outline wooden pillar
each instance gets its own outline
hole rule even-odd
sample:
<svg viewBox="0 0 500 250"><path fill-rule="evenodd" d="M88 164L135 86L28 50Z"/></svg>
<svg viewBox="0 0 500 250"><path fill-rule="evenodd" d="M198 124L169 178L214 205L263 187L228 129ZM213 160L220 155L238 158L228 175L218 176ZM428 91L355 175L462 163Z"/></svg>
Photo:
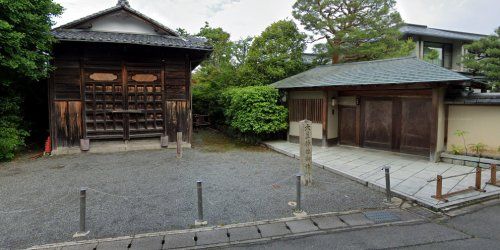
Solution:
<svg viewBox="0 0 500 250"><path fill-rule="evenodd" d="M328 130L328 112L329 102L328 93L327 89L324 89L323 92L323 96L322 101L323 99L322 108L322 147L327 147L328 145L328 134L327 136Z"/></svg>

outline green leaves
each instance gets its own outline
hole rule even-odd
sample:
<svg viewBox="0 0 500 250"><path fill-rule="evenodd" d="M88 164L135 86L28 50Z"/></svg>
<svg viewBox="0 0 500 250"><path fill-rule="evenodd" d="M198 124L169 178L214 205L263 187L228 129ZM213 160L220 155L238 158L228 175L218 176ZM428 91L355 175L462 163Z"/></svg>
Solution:
<svg viewBox="0 0 500 250"><path fill-rule="evenodd" d="M51 45L55 41L50 33L50 29L53 23L50 18L62 12L62 6L54 3L50 0L31 1L27 0L0 0L0 77L2 80L1 85L8 86L13 82L21 78L27 78L33 80L38 80L46 76L49 70L48 63L50 56Z"/></svg>
<svg viewBox="0 0 500 250"><path fill-rule="evenodd" d="M51 46L56 41L49 32L53 23L50 18L61 13L63 7L48 0L0 0L0 160L8 160L13 158L16 151L24 145L24 139L29 133L22 128L21 112L19 107L23 96L23 88L29 88L28 84L46 77L50 69L49 63Z"/></svg>
<svg viewBox="0 0 500 250"><path fill-rule="evenodd" d="M223 93L225 111L225 115L229 126L243 134L264 135L270 134L286 130L288 126L287 120L288 112L285 107L277 104L279 96L278 90L270 86L252 86L248 87L233 88Z"/></svg>
<svg viewBox="0 0 500 250"><path fill-rule="evenodd" d="M402 25L402 20L399 14L394 8L396 2L393 0L373 0L369 1L361 0L297 0L293 7L293 15L306 29L312 33L313 40L326 39L329 48L327 50L334 62L337 62L340 58L344 61L360 61L405 56L410 54L414 47L413 42L403 41L400 40L401 35L398 28Z"/></svg>
<svg viewBox="0 0 500 250"><path fill-rule="evenodd" d="M490 84L491 89L494 91L500 91L500 26L495 32L495 34L481 39L471 44L464 46L468 53L464 54L463 61L464 66L473 72L483 74L486 76L487 80Z"/></svg>

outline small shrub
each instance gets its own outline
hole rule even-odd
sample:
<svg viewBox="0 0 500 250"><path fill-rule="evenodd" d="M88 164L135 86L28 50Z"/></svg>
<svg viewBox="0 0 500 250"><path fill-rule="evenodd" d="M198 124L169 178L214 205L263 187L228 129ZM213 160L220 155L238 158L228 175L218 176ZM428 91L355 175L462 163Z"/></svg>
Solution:
<svg viewBox="0 0 500 250"><path fill-rule="evenodd" d="M0 161L10 160L15 157L15 153L20 147L24 146L24 140L28 133L20 127L22 120L19 115L19 98L9 97L4 96L0 100Z"/></svg>
<svg viewBox="0 0 500 250"><path fill-rule="evenodd" d="M468 153L468 150L465 139L465 135L469 132L461 130L457 130L454 132L455 136L462 138L463 143L463 147L465 151L465 155L469 154Z"/></svg>
<svg viewBox="0 0 500 250"><path fill-rule="evenodd" d="M254 136L261 138L286 130L288 126L287 120L288 112L284 106L278 105L279 91L271 86L250 86L250 87L231 88L223 93L223 101L225 108L225 115L227 124L234 130L242 134L244 138L250 138Z"/></svg>
<svg viewBox="0 0 500 250"><path fill-rule="evenodd" d="M451 144L451 149L453 154L455 155L459 155L463 153L464 150L462 146L453 144L452 146Z"/></svg>
<svg viewBox="0 0 500 250"><path fill-rule="evenodd" d="M480 143L472 144L469 145L476 154L476 155L481 156L481 155L486 149L487 145L483 144L484 143L478 142Z"/></svg>

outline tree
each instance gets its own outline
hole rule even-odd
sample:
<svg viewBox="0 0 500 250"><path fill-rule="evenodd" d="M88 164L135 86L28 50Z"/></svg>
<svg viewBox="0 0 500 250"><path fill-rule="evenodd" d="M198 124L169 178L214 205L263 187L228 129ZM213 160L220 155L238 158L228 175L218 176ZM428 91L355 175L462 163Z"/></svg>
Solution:
<svg viewBox="0 0 500 250"><path fill-rule="evenodd" d="M239 81L241 85L246 86L265 85L270 84L282 79L298 73L304 70L305 66L302 59L302 53L304 52L306 45L305 41L306 35L300 32L294 22L290 20L282 20L274 23L267 27L259 36L254 39L248 51L248 55L244 63L239 70Z"/></svg>
<svg viewBox="0 0 500 250"><path fill-rule="evenodd" d="M23 89L32 88L32 82L45 78L50 70L49 64L51 47L55 40L50 33L50 29L53 24L51 18L62 13L62 7L50 0L0 0L0 160L11 159L18 148L24 145L24 138L28 135L22 124L23 120L20 115L23 96Z"/></svg>
<svg viewBox="0 0 500 250"><path fill-rule="evenodd" d="M213 51L208 60L205 60L200 67L193 75L193 108L195 113L210 115L214 122L218 122L223 121L223 109L219 102L222 91L231 86L234 82L235 67L232 64L232 53L234 44L230 39L230 34L225 31L221 28L213 28L207 23L203 26L197 36L205 37L213 48Z"/></svg>
<svg viewBox="0 0 500 250"><path fill-rule="evenodd" d="M494 91L500 91L500 26L495 30L495 34L481 39L471 44L464 46L468 53L464 54L463 61L464 66L470 70L474 73L484 74L487 80L490 84L491 89Z"/></svg>
<svg viewBox="0 0 500 250"><path fill-rule="evenodd" d="M400 40L401 36L399 29L402 24L402 20L399 13L394 8L396 1L392 0L297 0L293 6L293 16L308 30L312 33L312 39L317 40L325 39L331 48L332 63L336 63L340 61L354 61L369 60L409 55L415 46L411 40L404 41Z"/></svg>

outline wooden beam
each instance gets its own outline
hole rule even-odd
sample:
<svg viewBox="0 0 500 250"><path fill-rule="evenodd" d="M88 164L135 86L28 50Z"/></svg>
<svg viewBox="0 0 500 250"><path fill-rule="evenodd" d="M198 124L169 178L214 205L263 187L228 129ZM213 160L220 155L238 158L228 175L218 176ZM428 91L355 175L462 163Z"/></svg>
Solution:
<svg viewBox="0 0 500 250"><path fill-rule="evenodd" d="M322 111L322 145L323 147L327 147L328 146L327 143L328 135L327 137L328 127L328 104L329 106L328 97L328 92L325 88L323 91Z"/></svg>
<svg viewBox="0 0 500 250"><path fill-rule="evenodd" d="M433 161L437 161L436 148L437 150L437 135L438 131L439 101L439 88L434 88L432 92L432 112L431 116L432 118L430 126L430 160Z"/></svg>

